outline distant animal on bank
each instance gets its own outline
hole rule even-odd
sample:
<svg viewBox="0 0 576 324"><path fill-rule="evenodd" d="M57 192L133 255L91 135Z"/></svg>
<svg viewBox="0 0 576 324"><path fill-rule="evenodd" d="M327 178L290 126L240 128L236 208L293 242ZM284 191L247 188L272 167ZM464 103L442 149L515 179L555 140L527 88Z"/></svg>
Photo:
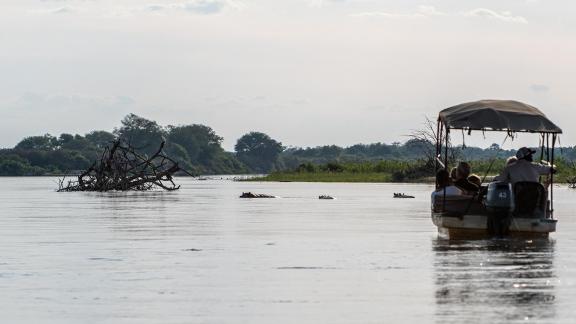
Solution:
<svg viewBox="0 0 576 324"><path fill-rule="evenodd" d="M320 199L332 200L336 198L333 197L328 195L320 195L319 198Z"/></svg>

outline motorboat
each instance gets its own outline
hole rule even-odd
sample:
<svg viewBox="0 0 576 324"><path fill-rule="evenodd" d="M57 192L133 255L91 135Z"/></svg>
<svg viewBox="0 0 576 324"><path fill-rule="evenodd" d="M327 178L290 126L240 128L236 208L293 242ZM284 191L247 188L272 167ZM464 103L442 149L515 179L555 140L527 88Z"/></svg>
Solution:
<svg viewBox="0 0 576 324"><path fill-rule="evenodd" d="M478 193L471 195L449 195L436 182L436 193L431 202L431 217L440 234L452 238L470 238L492 236L548 237L549 233L556 231L557 221L554 217L553 196L554 172L550 173L548 187L536 182L518 182L513 185L507 182L497 181L482 185ZM506 100L483 100L457 105L440 111L437 121L436 138L436 170L444 169L449 170L449 151L451 131L458 130L470 134L474 131L485 132L502 132L507 136L514 136L518 133L531 133L539 136L540 140L541 156L545 156L551 165L554 165L554 147L562 130L545 116L538 108L516 101Z"/></svg>

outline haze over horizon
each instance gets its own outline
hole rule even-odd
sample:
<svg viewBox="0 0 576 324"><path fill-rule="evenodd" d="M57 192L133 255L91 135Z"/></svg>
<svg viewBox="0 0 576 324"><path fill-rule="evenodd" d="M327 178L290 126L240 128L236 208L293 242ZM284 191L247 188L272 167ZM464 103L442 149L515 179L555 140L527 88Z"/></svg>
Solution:
<svg viewBox="0 0 576 324"><path fill-rule="evenodd" d="M571 78L576 70L576 21L571 19L576 11L576 4L568 1L545 2L536 0L468 1L284 0L8 0L0 4L0 36L3 46L0 56L0 111L3 117L0 123L0 147L11 147L24 137L33 135L88 132L92 130L112 130L127 113L134 113L166 125L199 123L212 127L224 140L223 147L230 151L239 137L250 131L262 131L286 145L302 147L333 144L344 146L361 143L402 141L412 129L419 128L426 116L434 118L439 110L463 102L484 99L514 99L536 106L563 129L562 145L576 145L576 133L569 131L570 120L574 120L576 96ZM471 139L466 142L486 146L491 143Z"/></svg>

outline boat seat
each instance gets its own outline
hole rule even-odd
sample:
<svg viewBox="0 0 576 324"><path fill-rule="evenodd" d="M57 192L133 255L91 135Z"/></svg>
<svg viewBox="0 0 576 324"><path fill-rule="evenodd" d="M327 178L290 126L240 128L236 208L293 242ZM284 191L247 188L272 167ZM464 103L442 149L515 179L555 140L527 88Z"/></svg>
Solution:
<svg viewBox="0 0 576 324"><path fill-rule="evenodd" d="M486 209L480 201L479 201L477 196L460 195L456 196L446 196L446 201L444 204L444 198L441 194L434 197L433 212L441 212L444 214L451 216L462 216L465 214L474 214L483 215L487 213Z"/></svg>
<svg viewBox="0 0 576 324"><path fill-rule="evenodd" d="M514 184L514 195L515 205L514 216L516 217L539 218L545 215L547 196L547 192L543 185L537 182L518 182Z"/></svg>

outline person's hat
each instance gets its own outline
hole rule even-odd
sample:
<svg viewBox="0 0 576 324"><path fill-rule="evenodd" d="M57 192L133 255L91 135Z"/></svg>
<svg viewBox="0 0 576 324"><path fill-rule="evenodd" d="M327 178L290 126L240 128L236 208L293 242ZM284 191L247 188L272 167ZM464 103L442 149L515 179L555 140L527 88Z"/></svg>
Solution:
<svg viewBox="0 0 576 324"><path fill-rule="evenodd" d="M519 159L523 159L535 153L536 153L536 151L528 148L526 147L522 147L517 151L516 156Z"/></svg>

